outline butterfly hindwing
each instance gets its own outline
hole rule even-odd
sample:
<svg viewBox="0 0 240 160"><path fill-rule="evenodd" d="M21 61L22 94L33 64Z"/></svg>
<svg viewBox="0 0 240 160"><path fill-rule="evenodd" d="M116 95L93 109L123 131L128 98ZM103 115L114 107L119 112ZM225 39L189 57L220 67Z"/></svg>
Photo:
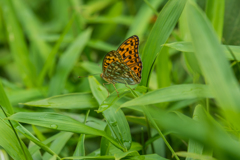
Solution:
<svg viewBox="0 0 240 160"><path fill-rule="evenodd" d="M102 66L103 70L103 74L104 73L108 66L109 65L113 62L120 62L120 60L121 56L115 51L110 51L110 52L106 54L103 60Z"/></svg>

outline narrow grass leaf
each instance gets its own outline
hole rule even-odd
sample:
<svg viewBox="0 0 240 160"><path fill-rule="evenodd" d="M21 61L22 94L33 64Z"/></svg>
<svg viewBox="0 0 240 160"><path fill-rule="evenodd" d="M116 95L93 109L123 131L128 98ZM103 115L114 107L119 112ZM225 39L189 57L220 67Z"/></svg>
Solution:
<svg viewBox="0 0 240 160"><path fill-rule="evenodd" d="M91 159L102 160L100 159L107 160L115 160L115 157L113 156L78 156L76 157L66 157L62 158L62 160L65 159L82 159L80 160L85 159Z"/></svg>
<svg viewBox="0 0 240 160"><path fill-rule="evenodd" d="M16 136L14 133L13 129L9 127L9 126L1 117L0 119L0 146L4 148L9 155L14 159L23 159L32 160L32 158L26 147L22 141L20 140L24 149L23 151Z"/></svg>
<svg viewBox="0 0 240 160"><path fill-rule="evenodd" d="M151 31L144 48L142 58L144 68L143 66L141 85L148 86L148 83L152 69L153 66L157 55L160 51L162 47L161 45L165 43L175 26L184 8L186 1L187 0L180 0L182 1L176 0L171 0L167 2L167 3L161 11Z"/></svg>
<svg viewBox="0 0 240 160"><path fill-rule="evenodd" d="M151 18L154 14L152 10L149 6L144 3L142 3L142 4L132 23L129 28L129 29L125 38L127 38L133 35L139 35L137 36L141 39L140 40L143 38L143 34L144 34L150 22ZM152 0L148 2L156 9L165 1L162 0ZM142 25L139 25L140 24Z"/></svg>
<svg viewBox="0 0 240 160"><path fill-rule="evenodd" d="M188 153L193 153L197 154L202 155L203 150L204 146L201 144L191 139L189 139L188 146ZM193 120L200 121L201 121L203 117L201 115L202 111L200 110L202 110L202 106L201 105L197 105L195 108L193 115ZM187 156L186 160L195 160L191 158L193 157ZM180 154L179 156L181 156Z"/></svg>
<svg viewBox="0 0 240 160"><path fill-rule="evenodd" d="M22 25L30 40L30 43L33 43L36 48L37 48L40 59L37 60L40 61L43 63L47 57L47 56L51 49L50 45L40 38L39 37L43 32L42 26L41 25L34 13L31 9L30 6L28 6L26 2L22 0L18 0L16 1L12 1L15 9L18 14L19 20L20 20Z"/></svg>
<svg viewBox="0 0 240 160"><path fill-rule="evenodd" d="M84 109L97 108L98 106L98 104L95 98L94 99L91 93L70 93L72 94L67 94L56 96L51 97L46 99L39 100L25 103L22 103L23 105L37 107L51 108L66 109Z"/></svg>
<svg viewBox="0 0 240 160"><path fill-rule="evenodd" d="M208 84L209 82L209 87L218 104L225 112L224 114L226 115L228 119L235 127L240 128L239 123L236 123L240 120L239 118L240 106L239 108L240 101L239 97L240 93L239 86L234 76L232 71L229 66L230 65L225 57L224 49L220 44L214 31L208 19L201 10L194 2L190 1L187 6L187 15L188 23L196 56L205 78Z"/></svg>
<svg viewBox="0 0 240 160"><path fill-rule="evenodd" d="M49 143L53 141L59 137L62 137L60 136L66 133L64 132L60 132L50 137L44 141L42 143L46 146L51 150L48 146ZM29 147L29 151L31 155L32 155L40 149L43 147L39 147L39 146L35 144L36 145L31 145L33 146Z"/></svg>
<svg viewBox="0 0 240 160"><path fill-rule="evenodd" d="M33 135L25 128L20 124L19 124L16 129L28 139L30 140L40 147L47 152L53 155L56 155L60 160L60 156L59 158L58 156L53 150L43 143Z"/></svg>
<svg viewBox="0 0 240 160"><path fill-rule="evenodd" d="M63 32L58 39L56 43L49 54L48 55L46 59L45 63L39 75L38 80L38 84L39 86L42 85L43 82L46 75L48 71L52 71L54 69L53 66L55 65L53 65L56 60L55 61L55 57L57 54L61 44L63 42L64 38L70 29L74 20L75 16L74 14L71 19L70 19Z"/></svg>
<svg viewBox="0 0 240 160"><path fill-rule="evenodd" d="M206 11L205 11L208 18L212 24L213 27L215 31L218 36L218 37L221 42L223 29L224 22L224 18L225 4L225 0L210 0L206 2Z"/></svg>
<svg viewBox="0 0 240 160"><path fill-rule="evenodd" d="M84 143L85 139L85 134L81 134L78 140L77 146L74 152L73 156L85 156L85 147ZM86 123L86 122L88 118L88 116L90 112L90 110L88 110L85 116L84 123L85 125Z"/></svg>
<svg viewBox="0 0 240 160"><path fill-rule="evenodd" d="M239 24L240 26L240 20L239 22L240 16L240 9L239 11L240 1L238 0L225 0L225 13L224 20L223 37L223 41L225 44L234 45L240 45L240 31L238 28Z"/></svg>
<svg viewBox="0 0 240 160"><path fill-rule="evenodd" d="M74 133L67 132L65 133L57 138L57 139L54 140L50 146L51 150L52 150L56 153L55 155L54 155L52 156L51 154L47 153L46 152L43 156L43 160L48 160L54 157L54 156L58 156L56 155L57 153L58 155L66 144L69 139L70 139L73 134Z"/></svg>
<svg viewBox="0 0 240 160"><path fill-rule="evenodd" d="M14 112L13 108L4 90L1 80L0 81L0 105L7 110L8 114L12 115Z"/></svg>
<svg viewBox="0 0 240 160"><path fill-rule="evenodd" d="M55 74L52 78L50 82L49 92L48 95L51 96L56 95L61 93L61 92L64 88L67 78L78 59L83 49L87 43L90 38L91 33L92 31L91 29L87 29L79 35L78 36L75 40L67 49L61 57L57 65Z"/></svg>
<svg viewBox="0 0 240 160"><path fill-rule="evenodd" d="M135 160L141 159L148 160L169 160L156 154L149 154L147 155L134 156L130 157L132 156L128 157L128 159Z"/></svg>
<svg viewBox="0 0 240 160"><path fill-rule="evenodd" d="M150 92L144 95L139 96L139 97L125 103L120 106L122 107L126 107L130 106L143 105L153 104L157 103L174 101L181 100L191 99L198 98L204 98L208 97L209 98L213 98L213 95L212 95L208 86L200 84L186 84L182 85L177 85L164 88L153 91Z"/></svg>
<svg viewBox="0 0 240 160"><path fill-rule="evenodd" d="M214 158L209 156L197 154L197 153L182 152L176 152L177 155L181 157L190 157L190 159L195 160L195 159L202 160L217 160Z"/></svg>
<svg viewBox="0 0 240 160"><path fill-rule="evenodd" d="M194 52L194 48L191 42L175 42L171 43L168 43L163 45L171 48L172 48L179 51L186 52ZM239 46L235 46L229 45L228 47L231 49L234 54L236 58L236 59L240 61L240 48ZM222 45L225 53L225 56L230 60L234 60L234 58L231 54L227 48L227 46L226 45Z"/></svg>
<svg viewBox="0 0 240 160"><path fill-rule="evenodd" d="M12 2L8 0L3 0L1 1L0 1L2 8L3 12L3 16L6 27L7 32L8 40L10 47L11 52L13 55L14 61L15 61L20 72L20 75L25 83L25 85L29 87L33 87L35 85L35 81L36 73L35 69L29 58L28 52L27 45L24 38L24 34L21 29L15 14L12 4Z"/></svg>

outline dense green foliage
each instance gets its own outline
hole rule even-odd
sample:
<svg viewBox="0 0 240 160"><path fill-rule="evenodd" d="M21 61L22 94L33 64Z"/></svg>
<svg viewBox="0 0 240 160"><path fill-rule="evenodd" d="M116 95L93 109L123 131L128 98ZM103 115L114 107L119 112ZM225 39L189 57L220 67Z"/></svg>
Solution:
<svg viewBox="0 0 240 160"><path fill-rule="evenodd" d="M188 160L199 159L228 159L240 159L240 145L239 141L240 119L240 98L239 81L240 66L238 62L240 58L240 0L102 0L0 0L0 149L0 157L7 159L47 160L60 159L121 159L144 160L184 159ZM102 61L105 54L112 50L116 50L123 41L133 35L137 35L140 40L139 53L143 63L142 79L140 84L127 87L123 84L115 84L119 92L119 97L111 84L107 86L110 96L103 86L104 81L100 77ZM81 79L77 76L86 76ZM88 76L96 73L96 76Z"/></svg>

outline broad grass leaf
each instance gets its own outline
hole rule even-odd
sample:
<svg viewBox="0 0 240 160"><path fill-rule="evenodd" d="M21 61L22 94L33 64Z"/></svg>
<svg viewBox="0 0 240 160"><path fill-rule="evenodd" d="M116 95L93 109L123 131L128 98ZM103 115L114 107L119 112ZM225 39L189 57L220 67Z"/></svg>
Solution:
<svg viewBox="0 0 240 160"><path fill-rule="evenodd" d="M103 115L106 120L106 121L112 132L112 134L116 141L118 141L118 143L125 147L125 151L126 150L130 149L132 140L129 126L124 114L122 110L116 110L119 108L120 104L115 102L109 107L105 110L103 111ZM107 91L93 76L89 76L89 81L92 92L94 96L97 100L99 104L103 104L107 97Z"/></svg>
<svg viewBox="0 0 240 160"><path fill-rule="evenodd" d="M79 122L73 119L68 116L62 115L57 113L45 112L38 113L32 112L34 113L28 112L29 113L23 112L19 112L15 114L7 118L9 118L9 119L24 123L32 124L40 126L58 130L72 132L86 134L94 135L99 136L103 136L109 140L113 144L121 149L123 149L117 142L110 137L106 135L106 133L100 130L90 127Z"/></svg>
<svg viewBox="0 0 240 160"><path fill-rule="evenodd" d="M186 52L194 52L194 47L191 42L186 42L182 41L184 42L179 42L167 43L163 45L174 49L179 51ZM235 56L237 60L240 60L240 47L238 46L234 46L230 45L228 46L231 50ZM225 52L225 56L230 60L234 60L234 58L227 48L227 47L226 45L222 45Z"/></svg>
<svg viewBox="0 0 240 160"><path fill-rule="evenodd" d="M211 116L204 116L204 122L197 122L186 116L180 113L176 114L170 113L167 112L162 109L154 107L147 107L148 111L150 112L158 126L162 128L167 131L171 131L180 136L181 136L193 139L201 143L206 144L210 147L215 151L218 152L220 151L222 156L224 155L232 157L234 159L239 159L240 155L239 152L240 144L230 137L227 134L217 122L214 122L214 120L209 118ZM211 132L211 134L208 133Z"/></svg>
<svg viewBox="0 0 240 160"><path fill-rule="evenodd" d="M186 1L187 0L180 0L182 1L176 0L171 0L167 2L167 3L161 11L158 16L157 20L154 25L151 31L144 48L142 58L143 65L142 76L141 85L148 86L148 83L152 69L153 66L157 55L163 47L161 45L165 43L175 26L184 8Z"/></svg>
<svg viewBox="0 0 240 160"><path fill-rule="evenodd" d="M190 99L199 98L204 98L208 97L209 98L213 98L213 96L210 91L209 87L207 85L197 84L185 84L183 85L176 85L164 88L149 92L149 93L139 96L139 97L125 103L120 106L123 107L133 106L140 105L145 105L158 103L167 102L173 101Z"/></svg>
<svg viewBox="0 0 240 160"><path fill-rule="evenodd" d="M93 97L91 93L70 93L72 94L67 94L56 96L51 97L46 99L39 100L25 103L23 103L23 105L37 107L53 108L64 109L88 109L97 108L98 106L98 105L95 98Z"/></svg>
<svg viewBox="0 0 240 160"><path fill-rule="evenodd" d="M202 70L204 76L210 88L212 94L215 98L219 106L225 111L224 113L227 118L235 127L240 128L239 123L236 123L240 120L239 116L240 108L239 106L240 102L239 96L240 94L239 86L236 80L232 71L229 66L230 65L225 56L224 49L220 44L216 35L212 27L212 26L207 18L201 10L194 2L190 1L187 5L187 18L192 41L197 59Z"/></svg>

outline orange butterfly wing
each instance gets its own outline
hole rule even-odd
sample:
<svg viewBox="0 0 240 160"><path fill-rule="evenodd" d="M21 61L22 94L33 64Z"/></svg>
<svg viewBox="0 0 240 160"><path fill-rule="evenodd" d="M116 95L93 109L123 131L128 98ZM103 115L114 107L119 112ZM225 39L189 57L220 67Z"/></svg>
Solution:
<svg viewBox="0 0 240 160"><path fill-rule="evenodd" d="M141 79L142 65L141 58L140 60L138 49L139 44L139 40L138 36L135 35L130 37L121 44L117 50L117 51L121 56L121 57L128 67L130 67L132 71L134 71L139 78Z"/></svg>

